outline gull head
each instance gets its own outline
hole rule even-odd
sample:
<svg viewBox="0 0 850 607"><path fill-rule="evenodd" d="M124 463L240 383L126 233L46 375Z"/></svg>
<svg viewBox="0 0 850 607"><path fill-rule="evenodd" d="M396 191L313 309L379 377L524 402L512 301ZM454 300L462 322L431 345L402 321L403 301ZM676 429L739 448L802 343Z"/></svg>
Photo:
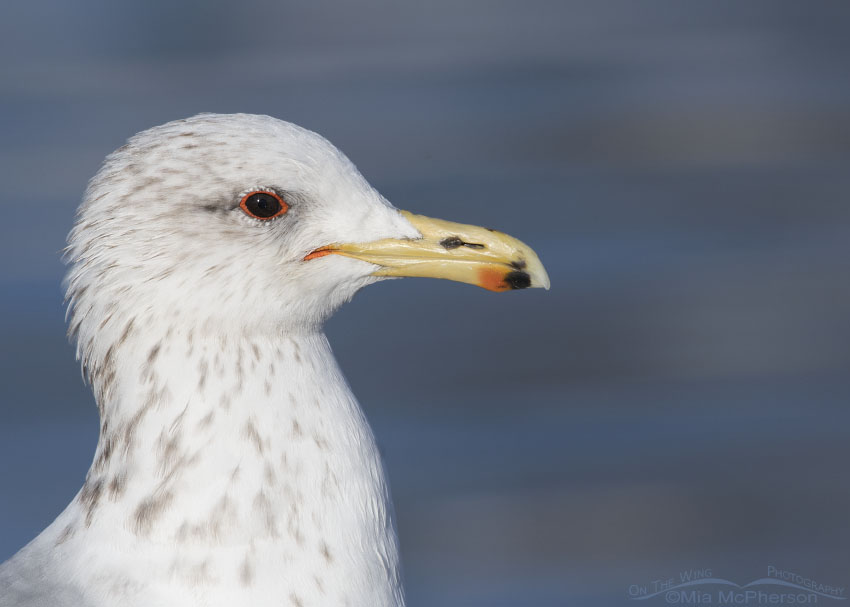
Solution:
<svg viewBox="0 0 850 607"><path fill-rule="evenodd" d="M0 591L0 603L130 605L338 604L400 606L404 603L391 503L375 439L320 330L322 322L361 287L383 279L406 276L444 278L501 291L550 286L539 257L519 240L494 230L425 217L396 209L366 182L351 162L322 136L266 116L204 114L143 131L109 156L90 183L69 238L67 288L71 332L85 374L94 392L101 417L99 442L83 487L65 511L30 545L0 569L0 586L13 579L12 595Z"/></svg>
<svg viewBox="0 0 850 607"><path fill-rule="evenodd" d="M396 209L373 188L343 154L321 136L292 124L266 116L203 114L140 132L110 156L90 183L69 239L67 288L72 335L78 336L85 364L86 344L113 319L135 317L138 328L152 326L168 316L171 325L240 334L304 331L318 326L362 286L394 276L431 276L474 284L496 291L549 286L548 277L535 253L520 241L493 230L427 218Z"/></svg>

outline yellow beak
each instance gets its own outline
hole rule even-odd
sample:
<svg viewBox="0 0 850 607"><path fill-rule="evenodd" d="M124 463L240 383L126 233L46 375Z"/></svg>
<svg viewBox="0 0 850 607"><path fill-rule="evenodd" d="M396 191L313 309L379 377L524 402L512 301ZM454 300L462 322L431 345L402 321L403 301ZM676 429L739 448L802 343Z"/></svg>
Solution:
<svg viewBox="0 0 850 607"><path fill-rule="evenodd" d="M378 276L434 277L473 284L492 291L502 291L535 287L550 288L549 277L535 252L522 242L504 233L476 226L435 219L402 211L402 215L423 235L417 239L385 239L366 243L334 244L315 250L304 258L308 260L331 254L341 255L369 262L380 267L372 273Z"/></svg>

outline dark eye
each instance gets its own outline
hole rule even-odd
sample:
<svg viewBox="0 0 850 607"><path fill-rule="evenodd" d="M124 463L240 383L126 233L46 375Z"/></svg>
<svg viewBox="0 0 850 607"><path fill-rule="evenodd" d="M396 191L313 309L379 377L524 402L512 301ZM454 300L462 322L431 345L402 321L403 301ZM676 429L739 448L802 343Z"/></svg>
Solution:
<svg viewBox="0 0 850 607"><path fill-rule="evenodd" d="M255 191L244 196L240 202L240 206L245 213L254 218L264 220L272 219L286 213L289 208L288 204L276 193L268 191Z"/></svg>

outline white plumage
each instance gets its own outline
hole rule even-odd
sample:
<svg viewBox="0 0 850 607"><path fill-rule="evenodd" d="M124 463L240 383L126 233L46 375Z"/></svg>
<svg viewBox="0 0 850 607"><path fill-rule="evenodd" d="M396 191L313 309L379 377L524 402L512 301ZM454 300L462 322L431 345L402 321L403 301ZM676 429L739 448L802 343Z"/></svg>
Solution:
<svg viewBox="0 0 850 607"><path fill-rule="evenodd" d="M404 603L392 509L380 460L370 428L337 366L321 329L324 320L360 288L382 278L377 269L404 265L404 270L384 270L383 275L432 275L474 282L451 274L462 266L490 289L496 262L508 288L549 285L538 259L516 240L515 259L469 261L486 245L428 237L421 218L401 213L376 192L338 150L315 133L269 117L242 115L201 115L142 132L113 154L91 182L69 238L67 287L71 334L101 412L101 432L95 457L82 489L56 521L0 568L0 606L102 607L319 605L398 606ZM238 203L253 191L276 192L289 204L289 211L272 221L250 217ZM340 245L323 256L309 254L337 243L373 243L405 259L378 263ZM455 269L409 270L411 260L435 261ZM428 254L397 254L431 242Z"/></svg>

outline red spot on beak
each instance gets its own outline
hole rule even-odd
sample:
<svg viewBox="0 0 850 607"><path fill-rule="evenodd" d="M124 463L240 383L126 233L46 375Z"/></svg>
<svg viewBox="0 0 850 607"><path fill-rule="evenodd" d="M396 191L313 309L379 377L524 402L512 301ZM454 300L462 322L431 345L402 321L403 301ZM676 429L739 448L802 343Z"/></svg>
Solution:
<svg viewBox="0 0 850 607"><path fill-rule="evenodd" d="M479 286L491 291L499 292L507 290L511 287L504 280L505 274L495 269L484 268L478 272Z"/></svg>

